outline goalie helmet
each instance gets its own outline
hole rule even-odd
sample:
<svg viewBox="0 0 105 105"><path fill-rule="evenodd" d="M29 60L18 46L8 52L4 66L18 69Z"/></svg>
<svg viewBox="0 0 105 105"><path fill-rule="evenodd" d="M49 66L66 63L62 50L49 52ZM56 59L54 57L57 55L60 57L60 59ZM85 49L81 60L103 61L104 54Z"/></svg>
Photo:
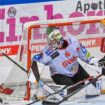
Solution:
<svg viewBox="0 0 105 105"><path fill-rule="evenodd" d="M63 42L63 38L62 35L58 29L54 29L48 36L47 41L48 41L48 45L55 47L53 48L58 48L62 46Z"/></svg>

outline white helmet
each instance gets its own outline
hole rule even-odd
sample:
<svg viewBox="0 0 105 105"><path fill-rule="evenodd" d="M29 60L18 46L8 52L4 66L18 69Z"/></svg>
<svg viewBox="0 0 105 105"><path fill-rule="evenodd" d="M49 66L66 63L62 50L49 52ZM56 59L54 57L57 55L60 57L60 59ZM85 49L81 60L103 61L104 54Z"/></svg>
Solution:
<svg viewBox="0 0 105 105"><path fill-rule="evenodd" d="M54 29L53 32L51 32L48 36L48 43L51 47L52 46L56 48L60 45L62 45L63 41L63 39L62 35L58 29Z"/></svg>

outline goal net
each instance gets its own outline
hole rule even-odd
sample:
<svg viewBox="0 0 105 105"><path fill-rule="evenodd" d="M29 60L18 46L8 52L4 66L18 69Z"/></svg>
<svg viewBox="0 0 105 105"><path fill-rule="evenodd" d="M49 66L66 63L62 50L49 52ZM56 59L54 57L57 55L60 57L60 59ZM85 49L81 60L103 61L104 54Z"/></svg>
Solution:
<svg viewBox="0 0 105 105"><path fill-rule="evenodd" d="M42 48L46 45L47 41L47 37L49 32L48 27L58 27L63 36L64 37L68 36L77 38L83 45L87 47L91 54L96 57L102 57L103 55L103 54L100 50L101 42L103 37L105 36L104 17L100 16L101 17L97 16L95 17L83 17L73 18L61 19L57 19L42 21L28 22L24 24L23 33L19 49L16 59L16 62L24 68L29 72L31 66L32 60L33 55L39 53ZM1 86L7 87L14 90L13 91L13 92L7 96L16 96L16 97L20 96L24 99L25 96L27 100L28 99L33 96L29 94L32 93L31 90L31 89L35 90L33 85L28 82L27 81L27 73L25 72L20 68L14 64L10 74L6 82ZM41 77L41 78L47 80L51 80L49 71L49 67L38 64L38 67L41 72L42 70ZM4 95L3 91L1 96L0 94L0 97ZM6 95L5 96L6 98Z"/></svg>

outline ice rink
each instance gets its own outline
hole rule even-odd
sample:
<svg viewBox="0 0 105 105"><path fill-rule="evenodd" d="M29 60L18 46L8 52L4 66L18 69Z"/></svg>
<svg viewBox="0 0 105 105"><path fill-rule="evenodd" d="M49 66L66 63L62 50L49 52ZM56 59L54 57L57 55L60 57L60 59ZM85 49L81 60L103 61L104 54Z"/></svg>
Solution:
<svg viewBox="0 0 105 105"><path fill-rule="evenodd" d="M105 105L105 94L100 94L100 95L95 97L89 98L88 99L84 97L78 99L74 99L70 101L65 101L58 105ZM1 104L0 105L28 105L26 104L28 103L23 101L18 103L16 102L15 104L15 102L12 104L5 103ZM39 101L37 102L33 103L35 104L29 104L32 105L46 105L41 103L43 102ZM27 102L30 103L32 102Z"/></svg>

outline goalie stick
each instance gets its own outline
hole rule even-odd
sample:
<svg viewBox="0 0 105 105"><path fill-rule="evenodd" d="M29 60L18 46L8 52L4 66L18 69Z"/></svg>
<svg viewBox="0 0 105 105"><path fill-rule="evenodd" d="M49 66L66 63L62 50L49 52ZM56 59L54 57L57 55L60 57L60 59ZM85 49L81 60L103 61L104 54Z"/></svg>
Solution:
<svg viewBox="0 0 105 105"><path fill-rule="evenodd" d="M46 98L53 95L63 91L63 90L68 89L72 89L77 86L80 85L80 84L92 79L92 77L89 77L89 78L82 80L74 84L69 86L70 85L66 86L65 86L61 89L56 92L53 93L46 96L44 97ZM41 101L38 99L28 104L25 105L30 105L35 103L36 102Z"/></svg>
<svg viewBox="0 0 105 105"><path fill-rule="evenodd" d="M47 101L43 101L42 104L43 105L58 105L65 101L72 96L81 90L86 87L90 84L96 82L98 78L102 76L102 74L100 74L94 78L82 87L79 88L71 93L65 97L60 101L56 102L53 102L49 101L51 102Z"/></svg>
<svg viewBox="0 0 105 105"><path fill-rule="evenodd" d="M57 94L62 91L68 87L70 86L64 86L63 88L53 93L46 96L44 97L46 98L55 94ZM25 105L30 105L35 103L41 100L37 99L36 100L30 103L29 103Z"/></svg>

